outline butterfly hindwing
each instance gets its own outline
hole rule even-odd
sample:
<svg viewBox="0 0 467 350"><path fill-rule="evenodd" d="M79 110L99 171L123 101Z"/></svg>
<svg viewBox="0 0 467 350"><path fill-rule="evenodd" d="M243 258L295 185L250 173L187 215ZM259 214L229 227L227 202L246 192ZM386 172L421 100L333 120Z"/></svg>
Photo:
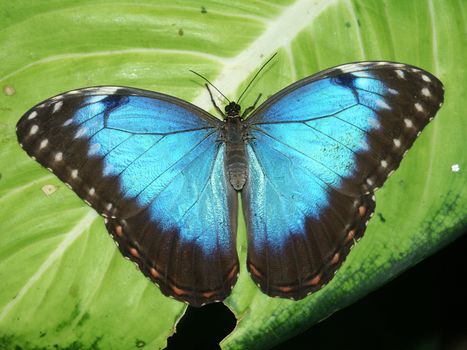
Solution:
<svg viewBox="0 0 467 350"><path fill-rule="evenodd" d="M404 155L421 131L434 116L443 101L443 90L441 82L431 74L413 66L387 62L362 62L329 69L291 85L270 98L247 119L250 140L247 146L249 169L248 182L242 193L249 237L247 265L252 277L266 294L299 299L327 283L347 255L355 239L362 236L375 206L372 194L398 166Z"/></svg>
<svg viewBox="0 0 467 350"><path fill-rule="evenodd" d="M165 95L143 90L119 87L96 87L72 91L47 100L28 111L18 122L17 131L19 142L29 155L53 172L82 198L106 218L106 225L124 255L135 261L143 272L160 286L163 293L198 306L207 302L224 299L230 292L238 274L238 260L235 248L236 216L236 194L226 180L224 172L224 145L217 142L222 122L187 102Z"/></svg>

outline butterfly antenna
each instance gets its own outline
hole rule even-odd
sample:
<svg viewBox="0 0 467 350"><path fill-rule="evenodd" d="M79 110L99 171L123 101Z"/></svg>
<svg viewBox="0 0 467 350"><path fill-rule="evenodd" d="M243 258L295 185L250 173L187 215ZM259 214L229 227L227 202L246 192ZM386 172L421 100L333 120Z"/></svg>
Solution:
<svg viewBox="0 0 467 350"><path fill-rule="evenodd" d="M277 52L276 52L267 60L257 72L254 76L250 81L246 87L241 94L237 101L238 104L240 104L240 100L256 78L260 73L268 64L277 54Z"/></svg>
<svg viewBox="0 0 467 350"><path fill-rule="evenodd" d="M204 80L211 86L226 100L230 103L231 101L215 86L206 78L200 74L192 70L188 70L198 76Z"/></svg>

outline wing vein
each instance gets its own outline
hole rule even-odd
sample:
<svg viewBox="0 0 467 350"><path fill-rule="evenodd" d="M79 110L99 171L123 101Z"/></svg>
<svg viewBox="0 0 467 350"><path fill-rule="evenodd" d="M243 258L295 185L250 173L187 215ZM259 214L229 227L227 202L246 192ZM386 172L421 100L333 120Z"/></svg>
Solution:
<svg viewBox="0 0 467 350"><path fill-rule="evenodd" d="M310 156L303 152L302 152L294 147L293 147L286 143L279 140L275 137L271 135L263 130L259 128L256 130L258 131L269 137L277 142L298 153L311 160L312 161L321 165L327 169L331 172L335 174L339 177L342 178L342 176L329 167Z"/></svg>

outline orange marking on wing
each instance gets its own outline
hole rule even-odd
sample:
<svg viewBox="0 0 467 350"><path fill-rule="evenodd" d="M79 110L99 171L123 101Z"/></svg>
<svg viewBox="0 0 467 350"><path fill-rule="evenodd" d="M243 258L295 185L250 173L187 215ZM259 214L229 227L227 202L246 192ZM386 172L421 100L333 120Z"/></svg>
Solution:
<svg viewBox="0 0 467 350"><path fill-rule="evenodd" d="M217 294L213 291L207 291L209 292L205 292L201 294L204 298L209 299L215 295Z"/></svg>
<svg viewBox="0 0 467 350"><path fill-rule="evenodd" d="M359 214L362 218L365 214L367 209L365 206L360 206L358 210L359 210Z"/></svg>
<svg viewBox="0 0 467 350"><path fill-rule="evenodd" d="M229 273L227 277L227 280L231 280L235 275L237 271L237 269L235 265Z"/></svg>
<svg viewBox="0 0 467 350"><path fill-rule="evenodd" d="M318 275L316 276L308 282L305 284L311 285L309 286L314 286L318 284L319 284L319 283L321 279L321 275Z"/></svg>
<svg viewBox="0 0 467 350"><path fill-rule="evenodd" d="M187 293L186 292L186 291L175 286L171 286L172 289L175 294L179 296Z"/></svg>
<svg viewBox="0 0 467 350"><path fill-rule="evenodd" d="M355 230L350 230L347 235L347 240L349 241L353 239L355 235L356 231L355 233Z"/></svg>
<svg viewBox="0 0 467 350"><path fill-rule="evenodd" d="M134 248L130 248L129 250L130 254L137 258L140 258L139 252Z"/></svg>
<svg viewBox="0 0 467 350"><path fill-rule="evenodd" d="M251 274L252 272L255 276L262 277L262 274L255 268L253 264L250 263L249 266Z"/></svg>
<svg viewBox="0 0 467 350"><path fill-rule="evenodd" d="M153 278L157 279L161 276L160 275L155 268L150 268L150 273Z"/></svg>
<svg viewBox="0 0 467 350"><path fill-rule="evenodd" d="M123 229L121 225L117 225L115 228L115 232L117 236L122 237L123 235Z"/></svg>
<svg viewBox="0 0 467 350"><path fill-rule="evenodd" d="M288 293L292 291L294 289L291 287L278 287L279 290L284 293Z"/></svg>
<svg viewBox="0 0 467 350"><path fill-rule="evenodd" d="M338 252L336 253L335 253L330 263L333 265L339 262L340 257L340 253Z"/></svg>

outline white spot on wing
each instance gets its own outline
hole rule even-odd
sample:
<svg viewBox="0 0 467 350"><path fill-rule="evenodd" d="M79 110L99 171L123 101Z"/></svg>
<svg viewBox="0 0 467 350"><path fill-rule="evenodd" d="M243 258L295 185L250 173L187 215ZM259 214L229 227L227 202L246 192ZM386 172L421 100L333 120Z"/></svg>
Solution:
<svg viewBox="0 0 467 350"><path fill-rule="evenodd" d="M404 118L404 122L406 127L409 128L413 127L413 123L410 119L406 118Z"/></svg>
<svg viewBox="0 0 467 350"><path fill-rule="evenodd" d="M111 210L113 206L112 203L108 203L106 207L107 210Z"/></svg>
<svg viewBox="0 0 467 350"><path fill-rule="evenodd" d="M89 189L89 195L93 196L95 194L95 190L93 187Z"/></svg>
<svg viewBox="0 0 467 350"><path fill-rule="evenodd" d="M97 143L94 144L93 143L89 149L89 155L93 155L97 153L101 147L101 144Z"/></svg>
<svg viewBox="0 0 467 350"><path fill-rule="evenodd" d="M39 129L38 125L33 125L30 130L30 135L32 135L36 134Z"/></svg>
<svg viewBox="0 0 467 350"><path fill-rule="evenodd" d="M36 111L34 111L30 113L27 119L30 120L34 119L38 114Z"/></svg>
<svg viewBox="0 0 467 350"><path fill-rule="evenodd" d="M39 148L41 149L45 148L48 144L48 139L43 139L40 144Z"/></svg>
<svg viewBox="0 0 467 350"><path fill-rule="evenodd" d="M75 138L79 138L83 136L87 131L88 129L85 127L81 127L76 133L74 137Z"/></svg>
<svg viewBox="0 0 467 350"><path fill-rule="evenodd" d="M431 78L427 75L423 74L421 76L422 80L424 80L426 82L431 82Z"/></svg>
<svg viewBox="0 0 467 350"><path fill-rule="evenodd" d="M73 169L71 172L71 177L74 179L76 179L78 175L78 171L77 169Z"/></svg>
<svg viewBox="0 0 467 350"><path fill-rule="evenodd" d="M61 152L57 152L55 155L54 159L56 160L54 161L61 161L63 158L63 153Z"/></svg>
<svg viewBox="0 0 467 350"><path fill-rule="evenodd" d="M61 108L63 105L63 101L60 101L56 103L55 102L52 113L54 113L61 109Z"/></svg>
<svg viewBox="0 0 467 350"><path fill-rule="evenodd" d="M71 124L73 121L73 119L71 118L67 119L63 124L63 126L67 126Z"/></svg>
<svg viewBox="0 0 467 350"><path fill-rule="evenodd" d="M386 160L381 160L381 167L386 168L388 164Z"/></svg>
<svg viewBox="0 0 467 350"><path fill-rule="evenodd" d="M393 142L396 147L400 147L401 145L401 141L398 139L393 139Z"/></svg>
<svg viewBox="0 0 467 350"><path fill-rule="evenodd" d="M387 109L390 110L391 108L384 100L380 99L378 101L377 99L376 105L381 108L383 109Z"/></svg>
<svg viewBox="0 0 467 350"><path fill-rule="evenodd" d="M398 95L399 93L397 90L390 88L389 87L388 92L393 95Z"/></svg>
<svg viewBox="0 0 467 350"><path fill-rule="evenodd" d="M397 70L395 71L398 77L398 78L403 79L405 79L405 73L401 70Z"/></svg>
<svg viewBox="0 0 467 350"><path fill-rule="evenodd" d="M425 87L425 89L424 87L421 91L422 95L427 96L427 97L431 96L431 93L429 89Z"/></svg>
<svg viewBox="0 0 467 350"><path fill-rule="evenodd" d="M120 87L108 86L107 87L103 87L99 88L96 89L96 93L105 94L115 94L118 90L122 89Z"/></svg>
<svg viewBox="0 0 467 350"><path fill-rule="evenodd" d="M97 96L92 96L88 98L87 103L95 103L99 102L103 100L108 96L106 95L95 95ZM94 90L93 91L94 93Z"/></svg>
<svg viewBox="0 0 467 350"><path fill-rule="evenodd" d="M415 109L419 112L422 112L423 110L423 108L421 104L417 102L417 103L414 104Z"/></svg>
<svg viewBox="0 0 467 350"><path fill-rule="evenodd" d="M369 119L368 122L374 129L379 129L381 125L379 121L376 119Z"/></svg>

